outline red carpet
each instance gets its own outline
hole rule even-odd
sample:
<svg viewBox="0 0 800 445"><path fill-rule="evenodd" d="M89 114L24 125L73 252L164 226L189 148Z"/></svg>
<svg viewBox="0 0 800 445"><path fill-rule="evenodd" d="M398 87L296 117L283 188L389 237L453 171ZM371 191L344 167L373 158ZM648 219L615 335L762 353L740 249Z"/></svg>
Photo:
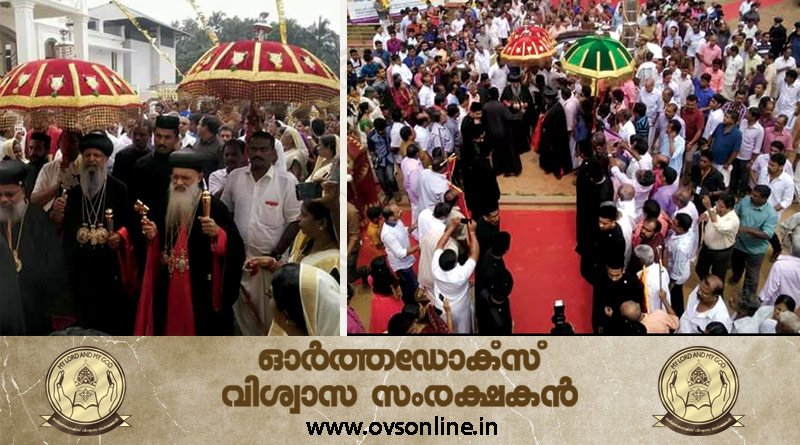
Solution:
<svg viewBox="0 0 800 445"><path fill-rule="evenodd" d="M501 210L501 229L512 234L511 248L505 259L507 267L511 270L515 281L511 299L511 306L515 333L549 333L552 326L551 319L554 301L560 299L564 301L567 319L578 333L591 333L591 288L579 274L579 257L574 251L575 229L575 210ZM366 265L375 254L365 236L361 236L364 242L360 254L358 265ZM403 219L407 225L410 218L410 212L404 212Z"/></svg>
<svg viewBox="0 0 800 445"><path fill-rule="evenodd" d="M591 287L581 276L579 270L580 257L574 252L575 228L575 210L548 211L544 210L503 210L501 214L501 228L512 235L510 252L504 258L515 279L511 299L511 308L515 333L549 333L552 326L553 305L556 299L564 301L567 320L574 328L577 333L591 333Z"/></svg>

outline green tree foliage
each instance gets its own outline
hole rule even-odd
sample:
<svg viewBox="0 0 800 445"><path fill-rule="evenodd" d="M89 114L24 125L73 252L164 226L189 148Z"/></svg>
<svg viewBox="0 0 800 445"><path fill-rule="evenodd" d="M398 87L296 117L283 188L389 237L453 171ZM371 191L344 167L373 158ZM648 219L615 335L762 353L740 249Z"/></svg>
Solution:
<svg viewBox="0 0 800 445"><path fill-rule="evenodd" d="M311 26L303 27L293 19L286 19L287 37L288 43L305 49L318 57L328 65L334 73L339 73L339 34L330 29L330 21L320 16ZM176 21L171 26L186 32L189 36L180 36L176 43L176 62L180 70L185 73L212 45L206 32L194 18L187 18L180 22ZM237 16L229 17L223 12L216 11L207 16L209 25L217 34L220 41L225 42L250 39L254 36L253 27L255 18L241 18ZM274 41L280 41L279 27L277 22L272 22L273 31L267 38Z"/></svg>

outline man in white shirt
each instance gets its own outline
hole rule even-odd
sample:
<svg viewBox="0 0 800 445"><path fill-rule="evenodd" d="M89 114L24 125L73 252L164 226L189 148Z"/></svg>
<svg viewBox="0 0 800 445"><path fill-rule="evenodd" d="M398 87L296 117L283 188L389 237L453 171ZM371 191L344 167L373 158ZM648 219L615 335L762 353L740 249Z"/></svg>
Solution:
<svg viewBox="0 0 800 445"><path fill-rule="evenodd" d="M214 172L210 175L208 183L210 193L216 196L220 196L224 190L229 174L236 169L247 165L244 158L245 143L237 139L231 139L224 144L223 149L223 154L225 163L225 167Z"/></svg>
<svg viewBox="0 0 800 445"><path fill-rule="evenodd" d="M633 254L636 255L643 265L643 269L636 272L637 278L642 282L644 290L645 302L648 312L663 309L659 295L659 291L667 292L669 289L669 273L660 263L655 261L655 254L651 246L644 244L640 244L634 248Z"/></svg>
<svg viewBox="0 0 800 445"><path fill-rule="evenodd" d="M507 14L503 13L493 19L492 24L493 27L496 31L496 35L500 40L502 45L505 46L509 36L510 30L510 26L509 22L507 18Z"/></svg>
<svg viewBox="0 0 800 445"><path fill-rule="evenodd" d="M46 163L41 169L32 190L30 201L42 207L46 212L50 210L57 196L61 196L63 191L67 191L78 184L78 178L81 159L78 148L80 133L64 131L59 138L58 145L63 157Z"/></svg>
<svg viewBox="0 0 800 445"><path fill-rule="evenodd" d="M458 254L455 250L445 248L459 224L459 220L451 220L437 245L437 249L434 253L431 266L434 280L434 302L438 307L442 302L435 303L441 298L447 299L452 313L454 333L460 333L467 334L472 333L472 318L473 311L470 296L470 286L469 279L476 267L480 251L476 235L476 224L473 220L467 224L470 255L466 262L462 266L458 262Z"/></svg>
<svg viewBox="0 0 800 445"><path fill-rule="evenodd" d="M431 152L431 137L429 128L430 124L430 117L423 111L417 115L417 125L413 128L415 140L420 149L429 153Z"/></svg>
<svg viewBox="0 0 800 445"><path fill-rule="evenodd" d="M419 197L418 193L419 189L418 185L419 177L424 168L418 157L420 149L417 145L413 144L407 148L406 157L403 158L400 165L403 177L403 184L408 197L412 212L412 224L416 221L419 214Z"/></svg>
<svg viewBox="0 0 800 445"><path fill-rule="evenodd" d="M721 92L723 96L730 100L735 99L737 80L741 78L741 72L744 66L744 62L742 58L739 54L739 48L736 46L732 46L728 48L728 56L726 59L726 67L723 79L723 88Z"/></svg>
<svg viewBox="0 0 800 445"><path fill-rule="evenodd" d="M691 275L691 264L695 255L697 243L695 234L691 231L692 223L691 218L685 214L678 214L671 222L672 229L665 243L667 255L667 267L671 284L670 295L670 299L671 305L675 308L677 313L682 313L684 305L683 292L683 285L688 280Z"/></svg>
<svg viewBox="0 0 800 445"><path fill-rule="evenodd" d="M498 59L490 68L488 73L491 84L491 86L497 88L499 92L503 92L507 84L507 79L509 71L508 66Z"/></svg>
<svg viewBox="0 0 800 445"><path fill-rule="evenodd" d="M474 57L475 63L479 73L481 74L488 73L491 67L491 53L484 47L482 43L478 42L475 46L476 49Z"/></svg>
<svg viewBox="0 0 800 445"><path fill-rule="evenodd" d="M444 156L448 156L453 153L454 147L454 137L450 130L443 125L443 123L447 122L447 114L443 113L438 110L434 110L431 114L431 118L433 122L431 129L431 142L430 146L432 151L438 148L442 148Z"/></svg>
<svg viewBox="0 0 800 445"><path fill-rule="evenodd" d="M434 106L435 94L431 86L432 80L430 74L426 74L422 76L422 81L423 85L420 89L418 95L420 108L426 109Z"/></svg>
<svg viewBox="0 0 800 445"><path fill-rule="evenodd" d="M688 300L686 310L680 318L680 327L677 332L681 334L700 334L704 332L708 324L715 321L723 324L729 333L733 326L728 309L722 297L723 283L721 279L713 275L708 275L691 293Z"/></svg>
<svg viewBox="0 0 800 445"><path fill-rule="evenodd" d="M450 184L445 175L447 165L447 161L441 158L433 159L432 168L424 170L419 174L418 191L419 198L418 205L420 212L425 209L432 209L435 205L444 201L444 195L450 188Z"/></svg>
<svg viewBox="0 0 800 445"><path fill-rule="evenodd" d="M761 171L758 179L757 184L769 186L771 192L767 203L774 208L778 216L780 222L783 211L792 205L794 198L794 179L786 172L784 167L787 162L785 155L781 153L771 154L767 168ZM777 236L774 237L777 242Z"/></svg>
<svg viewBox="0 0 800 445"><path fill-rule="evenodd" d="M196 137L193 136L188 132L190 123L189 118L185 117L179 117L179 133L181 142L180 149L185 149L193 146L197 142Z"/></svg>
<svg viewBox="0 0 800 445"><path fill-rule="evenodd" d="M775 104L775 108L773 114L775 116L783 115L790 116L794 115L796 105L800 97L800 82L797 81L798 75L796 71L792 70L787 72L785 75L785 80L776 84L780 86L779 95Z"/></svg>
<svg viewBox="0 0 800 445"><path fill-rule="evenodd" d="M294 240L299 230L300 202L296 199L295 187L297 183L297 178L286 170L281 147L277 146L275 138L269 133L259 131L252 134L247 147L251 167L233 170L229 175L221 199L234 216L234 221L244 242L246 257L268 256L277 259L281 257ZM234 305L234 315L239 330L245 335L264 335L270 328L272 316L267 298L271 274L267 268L258 268L256 274L242 273L240 297Z"/></svg>
<svg viewBox="0 0 800 445"><path fill-rule="evenodd" d="M400 75L401 81L407 85L411 85L413 78L413 74L408 66L402 63L400 55L392 55L391 58L391 64L388 75L393 81L394 75Z"/></svg>
<svg viewBox="0 0 800 445"><path fill-rule="evenodd" d="M636 73L636 78L640 80L640 85L645 83L646 81L650 79L654 81L658 79L659 76L656 64L653 61L653 53L648 51L646 55L646 61L639 66Z"/></svg>
<svg viewBox="0 0 800 445"><path fill-rule="evenodd" d="M648 146L653 146L654 128L657 118L664 108L661 91L655 89L655 80L649 77L644 83L644 88L639 91L639 97L638 101L644 103L647 109L647 115L650 127L650 131L648 137Z"/></svg>
<svg viewBox="0 0 800 445"><path fill-rule="evenodd" d="M725 114L721 108L725 101L724 97L716 93L709 103L709 110L710 110L703 133L703 138L709 140L719 124L723 123Z"/></svg>
<svg viewBox="0 0 800 445"><path fill-rule="evenodd" d="M775 304L775 300L781 295L786 295L800 299L800 243L793 243L789 254L780 255L771 267L770 272L759 295L762 305L768 306Z"/></svg>
<svg viewBox="0 0 800 445"><path fill-rule="evenodd" d="M634 179L628 178L620 169L621 161L617 161L620 165L614 165L610 170L612 177L618 180L620 184L628 184L634 187L635 193L635 199L634 197L636 217L638 219L641 215L644 202L648 199L653 187L655 180L654 173L650 170L645 170L641 169L637 171Z"/></svg>
<svg viewBox="0 0 800 445"><path fill-rule="evenodd" d="M792 55L791 45L789 45L783 50L783 55L775 59L774 64L776 75L775 80L775 84L779 86L783 85L785 77L789 72L795 70L796 66L796 61ZM782 112L775 111L779 114L786 114ZM776 93L780 91L776 87Z"/></svg>
<svg viewBox="0 0 800 445"><path fill-rule="evenodd" d="M409 233L415 229L415 224L408 228L401 221L402 212L396 204L392 203L383 208L384 223L380 234L380 238L386 249L388 263L393 272L398 276L403 296L403 301L407 304L412 304L416 301L415 294L418 287L417 277L413 270L413 266L416 260L414 254L420 250L419 245L410 246Z"/></svg>

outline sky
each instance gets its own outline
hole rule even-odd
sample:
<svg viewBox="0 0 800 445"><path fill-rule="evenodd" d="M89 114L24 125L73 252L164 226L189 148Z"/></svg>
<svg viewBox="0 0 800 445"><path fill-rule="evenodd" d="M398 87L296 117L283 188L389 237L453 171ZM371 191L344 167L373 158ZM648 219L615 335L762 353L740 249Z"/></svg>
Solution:
<svg viewBox="0 0 800 445"><path fill-rule="evenodd" d="M312 24L320 15L331 21L330 28L334 31L341 34L341 2L337 0L284 0L284 9L286 18L293 18L304 26ZM270 21L277 20L277 12L275 0L195 0L198 6L207 18L213 11L222 10L229 16L257 18L260 12L269 12ZM123 0L123 4L167 23L191 17L196 18L193 8L187 0ZM108 0L88 0L87 4L90 8L108 3Z"/></svg>

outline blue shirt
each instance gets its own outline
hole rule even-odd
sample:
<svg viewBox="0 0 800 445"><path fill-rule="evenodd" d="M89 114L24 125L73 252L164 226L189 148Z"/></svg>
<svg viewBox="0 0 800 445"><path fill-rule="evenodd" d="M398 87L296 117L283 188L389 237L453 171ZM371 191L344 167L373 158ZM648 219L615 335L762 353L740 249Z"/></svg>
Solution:
<svg viewBox="0 0 800 445"><path fill-rule="evenodd" d="M387 126L384 135L379 135L375 129L371 130L368 134L367 141L367 147L369 151L375 154L376 167L384 167L394 163L394 157L390 149L390 140L389 136L391 127Z"/></svg>
<svg viewBox="0 0 800 445"><path fill-rule="evenodd" d="M709 104L715 93L710 87L710 86L704 89L702 89L700 85L700 81L698 78L694 78L693 81L695 93L698 99L697 102L697 108L706 108Z"/></svg>
<svg viewBox="0 0 800 445"><path fill-rule="evenodd" d="M724 124L719 124L712 135L713 139L713 143L711 147L713 158L713 163L719 165L723 165L728 159L732 153L739 151L742 139L742 135L740 130L734 126L730 131L726 132Z"/></svg>
<svg viewBox="0 0 800 445"><path fill-rule="evenodd" d="M792 52L792 56L796 61L800 59L800 35L794 34L796 35L793 35L789 42Z"/></svg>
<svg viewBox="0 0 800 445"><path fill-rule="evenodd" d="M424 65L424 59L418 55L411 59L411 55L406 57L403 62L407 66L408 66L411 71L416 72L420 66Z"/></svg>
<svg viewBox="0 0 800 445"><path fill-rule="evenodd" d="M749 195L735 205L735 211L739 218L740 222L740 227L745 227L764 232L769 237L773 236L778 220L777 212L767 203L759 207L753 206ZM740 233L735 243L734 248L749 254L756 255L764 255L769 247L769 239L762 240L745 233Z"/></svg>
<svg viewBox="0 0 800 445"><path fill-rule="evenodd" d="M364 65L361 69L361 76L368 78L375 78L378 71L381 67L377 62L371 62Z"/></svg>

